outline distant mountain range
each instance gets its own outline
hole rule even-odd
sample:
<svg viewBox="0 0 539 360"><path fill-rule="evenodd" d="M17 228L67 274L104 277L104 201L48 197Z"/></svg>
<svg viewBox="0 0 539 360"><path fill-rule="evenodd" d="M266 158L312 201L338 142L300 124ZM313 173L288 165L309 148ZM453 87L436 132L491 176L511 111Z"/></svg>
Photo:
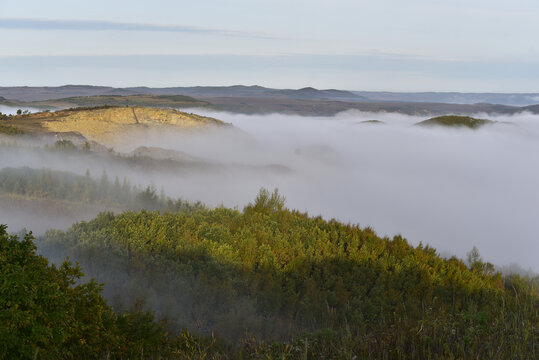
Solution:
<svg viewBox="0 0 539 360"><path fill-rule="evenodd" d="M482 103L508 105L511 106L523 106L535 104L539 104L539 93L470 93L448 92L419 92L413 93L391 92L377 92L355 91L352 93L366 98L370 101L379 101L410 102L462 104L478 104Z"/></svg>
<svg viewBox="0 0 539 360"><path fill-rule="evenodd" d="M370 99L349 91L331 89L327 90L320 90L309 87L296 90L290 89L272 89L259 86L247 86L239 85L224 87L183 87L161 88L138 87L120 88L79 85L66 85L57 87L0 87L0 95L6 99L20 101L40 101L70 97L85 96L115 95L119 96L140 95L185 95L199 98L222 97L242 97L283 98L317 100L365 101Z"/></svg>
<svg viewBox="0 0 539 360"><path fill-rule="evenodd" d="M0 96L8 100L25 101L39 101L79 96L115 95L119 96L140 95L184 95L199 98L232 97L279 98L314 100L330 100L356 102L409 102L432 103L465 104L474 104L483 103L516 106L539 104L539 93L470 93L448 92L387 92L351 91L331 89L321 90L310 87L299 89L275 89L258 86L246 86L242 85L224 86L171 87L167 88L133 87L119 88L100 86L74 85L67 85L56 87L0 87Z"/></svg>
<svg viewBox="0 0 539 360"><path fill-rule="evenodd" d="M414 115L429 116L451 114L471 115L480 113L495 114L511 114L527 111L539 114L539 93L514 94L490 93L439 93L435 92L413 93L379 92L364 92L329 89L321 90L310 87L299 89L274 89L257 86L247 86L239 85L223 87L204 86L160 88L138 87L119 88L99 86L73 85L67 85L58 87L0 87L0 104L19 108L57 109L84 106L88 107L105 105L165 107L178 108L208 108L214 110L249 114L278 113L321 116L331 116L340 112L352 109L369 112L396 112Z"/></svg>

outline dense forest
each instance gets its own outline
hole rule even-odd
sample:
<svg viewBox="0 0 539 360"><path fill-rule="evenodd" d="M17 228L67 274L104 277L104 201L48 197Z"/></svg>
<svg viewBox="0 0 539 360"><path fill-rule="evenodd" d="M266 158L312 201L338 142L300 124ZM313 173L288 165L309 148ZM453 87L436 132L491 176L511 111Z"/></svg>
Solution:
<svg viewBox="0 0 539 360"><path fill-rule="evenodd" d="M152 186L141 187L132 184L125 178L121 181L116 177L113 181L109 179L107 173L103 171L99 180L94 179L88 169L84 177L73 173L46 169L34 169L27 167L21 168L6 168L0 169L0 194L18 195L30 198L47 198L57 200L63 200L88 203L102 203L115 208L135 210L144 209L148 210L175 211L191 211L205 207L200 203L190 203L180 199L174 200L165 196L163 192L157 195L157 190Z"/></svg>
<svg viewBox="0 0 539 360"><path fill-rule="evenodd" d="M429 246L411 247L403 237L381 238L371 230L286 209L281 195L262 190L254 202L241 211L223 208L168 212L130 211L119 214L103 213L92 221L77 223L65 232L52 230L36 240L39 253L58 263L66 256L79 262L87 276L104 283L103 294L114 310L104 303L113 331L122 335L113 342L96 343L95 338L109 336L94 330L94 359L116 354L122 342L133 341L131 356L141 358L194 358L434 358L536 358L538 350L539 297L537 280L515 275L503 277L474 250L466 263L456 258L443 259ZM51 335L55 343L28 339L28 355L39 348L44 357L71 346L73 341ZM143 346L128 338L137 329L123 330L119 324L126 317L142 322L141 328L154 333ZM94 285L92 299L98 299L99 288L91 281L76 282L73 275L66 291ZM9 308L21 306L21 298L8 297ZM38 326L56 328L50 319ZM159 322L153 322L147 308L154 311ZM26 245L31 251L27 257L36 258L32 245ZM2 271L13 271L10 266L2 264ZM1 351L15 351L4 344ZM44 300L36 298L35 306ZM86 341L81 333L79 341Z"/></svg>

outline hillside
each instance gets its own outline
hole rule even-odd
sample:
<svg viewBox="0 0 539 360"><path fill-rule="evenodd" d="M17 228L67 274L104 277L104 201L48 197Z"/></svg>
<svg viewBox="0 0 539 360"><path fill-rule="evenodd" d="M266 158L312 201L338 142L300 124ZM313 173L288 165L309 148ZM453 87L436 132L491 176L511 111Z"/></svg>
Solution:
<svg viewBox="0 0 539 360"><path fill-rule="evenodd" d="M503 277L473 249L466 263L456 258L443 258L430 246L411 246L403 236L380 237L372 229L325 219L285 208L285 199L277 193L261 190L255 201L241 210L221 207L210 209L201 204L171 199L149 187L145 189L132 186L127 179L109 180L105 172L99 179L63 172L25 168L5 168L0 171L0 197L11 213L18 206L41 204L42 216L76 210L81 203L97 207L105 205L109 211L135 210L117 214L103 213L92 220L76 223L66 231L50 230L36 240L38 252L58 265L66 258L79 262L87 276L75 284L83 284L92 277L102 283L111 322L93 331L79 333L80 345L92 344L91 348L71 350L70 330L63 337L33 338L23 347L32 355L38 345L41 358L57 358L58 352L93 353L95 358L136 358L177 358L240 359L280 358L293 359L344 359L353 354L360 358L535 358L539 301L537 280L513 275ZM0 357L20 358L21 347L13 342L28 330L15 317L31 305L34 313L43 307L46 313L65 313L63 294L46 292L30 293L26 291L43 285L43 277L10 277L10 282L1 289L8 310L0 313L11 328L0 327ZM27 322L53 332L72 327L82 329L96 319L79 318L76 326L54 318L32 319ZM29 261L37 256L33 253L24 259L19 251L16 261ZM94 341L110 332L116 334L108 341ZM17 267L4 266L0 270L16 273ZM26 228L34 229L35 220L27 220ZM105 303L95 292L91 299ZM141 147L140 152L160 150ZM21 286L11 285L17 281L25 281ZM11 289L20 291L15 298Z"/></svg>
<svg viewBox="0 0 539 360"><path fill-rule="evenodd" d="M106 143L112 140L119 134L124 134L130 130L169 126L175 129L192 129L216 126L225 126L226 124L216 119L170 109L138 107L120 107L104 106L102 107L69 109L53 112L44 112L6 117L1 123L5 126L11 126L17 128L8 130L14 132L22 131L29 134L44 134L48 133L73 135L79 134L89 140Z"/></svg>
<svg viewBox="0 0 539 360"><path fill-rule="evenodd" d="M361 121L360 124L371 124L378 125L385 124L385 122L380 120L372 119L374 120L369 120Z"/></svg>
<svg viewBox="0 0 539 360"><path fill-rule="evenodd" d="M309 87L298 89L276 89L257 86L205 86L158 88L141 87L119 88L69 85L60 87L0 87L0 95L11 101L3 104L23 108L55 109L66 107L103 105L173 107L181 108L194 107L205 107L217 110L249 114L268 113L279 113L320 116L329 116L351 109L370 112L395 112L413 115L432 116L448 114L459 114L468 115L480 113L516 114L524 111L539 112L535 106L525 106L536 102L537 94L490 94L428 93L420 94L410 93L358 92L330 89L322 90Z"/></svg>
<svg viewBox="0 0 539 360"><path fill-rule="evenodd" d="M149 107L167 107L169 108L208 107L212 105L206 101L198 100L188 96L180 95L158 95L128 94L128 91L111 91L110 95L85 96L71 97L33 102L27 105L38 108L61 108L103 106L126 106Z"/></svg>
<svg viewBox="0 0 539 360"><path fill-rule="evenodd" d="M484 119L479 119L467 116L447 115L432 118L415 124L415 125L428 127L431 126L457 127L467 127L471 129L476 129L482 126L495 123L495 121L488 120Z"/></svg>
<svg viewBox="0 0 539 360"><path fill-rule="evenodd" d="M262 190L254 202L241 211L223 208L171 213L147 212L128 212L118 215L102 214L92 221L75 224L67 232L51 231L37 241L41 253L58 260L67 255L81 263L87 274L105 283L104 293L118 312L141 303L155 310L173 329L186 329L208 338L215 336L230 343L245 344L244 358L260 358L255 354L266 353L268 358L319 358L342 359L353 353L362 358L535 358L539 300L534 282L517 277L502 278L490 264L483 262L475 250L470 253L468 265L456 258L444 259L428 246L411 247L403 237L381 238L370 229L314 217L284 208L284 200L276 191L272 194ZM271 343L274 339L285 343Z"/></svg>
<svg viewBox="0 0 539 360"><path fill-rule="evenodd" d="M535 93L472 93L450 92L387 92L365 91L354 91L355 94L366 97L372 101L414 102L442 103L457 104L478 104L482 103L507 105L512 106L523 106L535 104L539 101L539 94Z"/></svg>
<svg viewBox="0 0 539 360"><path fill-rule="evenodd" d="M143 87L117 88L97 86L73 85L67 85L58 87L0 87L0 95L8 99L23 101L40 101L56 99L93 97L123 95L152 95L157 97L175 95L193 96L202 98L227 96L240 97L284 97L310 99L325 99L359 101L364 101L369 99L349 91L332 89L321 90L310 87L299 89L276 89L259 86L245 86L241 85L227 86L206 86L184 87L156 88Z"/></svg>

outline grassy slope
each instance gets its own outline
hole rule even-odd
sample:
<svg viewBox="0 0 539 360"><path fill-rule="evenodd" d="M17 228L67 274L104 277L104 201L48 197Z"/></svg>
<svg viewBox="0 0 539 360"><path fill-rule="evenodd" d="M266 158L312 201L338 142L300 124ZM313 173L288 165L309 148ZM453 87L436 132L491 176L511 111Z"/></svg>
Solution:
<svg viewBox="0 0 539 360"><path fill-rule="evenodd" d="M178 129L225 125L226 124L216 119L183 112L167 108L129 107L109 106L85 107L49 112L43 112L3 117L1 126L7 131L12 131L14 127L23 132L36 135L51 133L79 133L88 139L100 142L134 127L141 125L145 127L152 126L170 125Z"/></svg>

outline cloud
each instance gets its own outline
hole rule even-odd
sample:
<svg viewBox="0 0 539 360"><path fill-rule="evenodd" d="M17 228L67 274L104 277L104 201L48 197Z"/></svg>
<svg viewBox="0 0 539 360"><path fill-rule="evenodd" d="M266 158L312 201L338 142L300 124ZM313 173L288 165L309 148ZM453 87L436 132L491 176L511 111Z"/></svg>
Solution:
<svg viewBox="0 0 539 360"><path fill-rule="evenodd" d="M423 128L412 125L426 118L392 113L366 113L350 111L331 117L305 117L275 114L267 115L246 115L212 112L200 109L195 112L212 116L233 124L238 131L228 130L209 132L180 132L152 130L126 133L119 139L107 145L126 155L139 146L160 147L203 159L203 163L196 166L153 168L146 171L112 159L74 155L67 157L34 149L34 143L9 150L0 149L0 168L27 166L38 169L45 167L84 175L87 168L97 178L105 169L110 179L127 177L132 184L144 186L152 184L158 189L163 189L168 196L203 202L211 206L243 207L254 198L260 187L278 188L287 199L287 206L312 214L373 227L380 235L403 234L412 245L429 244L445 254L455 254L462 258L474 245L479 249L484 259L498 265L518 263L523 267L539 271L539 245L537 241L539 209L539 169L534 165L534 155L539 153L539 116L525 113L512 116L489 116L500 123L474 131L467 129ZM41 219L36 224L30 212L26 223L20 213L5 219L12 231L23 225L40 232L50 226L65 228L69 222L65 218ZM382 120L385 124L361 123L373 119ZM476 116L485 119L485 113Z"/></svg>
<svg viewBox="0 0 539 360"><path fill-rule="evenodd" d="M260 38L274 38L268 35L257 33L233 30L179 25L168 25L144 23L127 23L106 21L86 20L67 20L45 19L4 18L0 20L0 28L9 29L44 30L83 31L129 31L152 32L172 32L181 33L217 35L235 37Z"/></svg>

